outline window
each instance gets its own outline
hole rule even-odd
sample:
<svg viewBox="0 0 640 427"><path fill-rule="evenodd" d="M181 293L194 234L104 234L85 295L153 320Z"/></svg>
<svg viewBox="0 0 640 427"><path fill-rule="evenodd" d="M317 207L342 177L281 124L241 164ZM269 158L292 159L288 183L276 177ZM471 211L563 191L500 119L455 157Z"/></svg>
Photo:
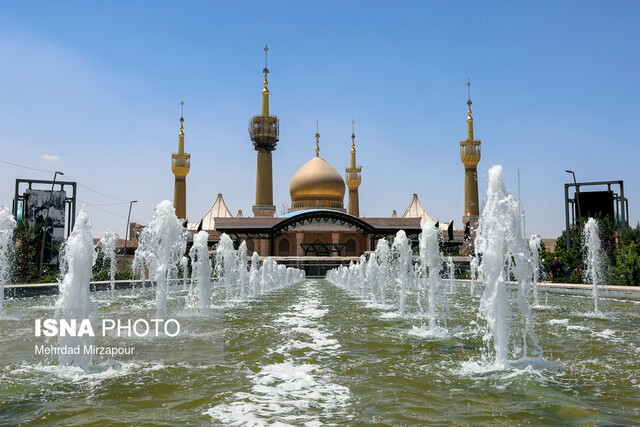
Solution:
<svg viewBox="0 0 640 427"><path fill-rule="evenodd" d="M285 238L284 237L281 241L280 239L278 250L279 248L279 254L280 256L284 256L289 255L290 247L289 241Z"/></svg>
<svg viewBox="0 0 640 427"><path fill-rule="evenodd" d="M351 239L349 239L346 243L346 256L356 256L356 244L355 240Z"/></svg>

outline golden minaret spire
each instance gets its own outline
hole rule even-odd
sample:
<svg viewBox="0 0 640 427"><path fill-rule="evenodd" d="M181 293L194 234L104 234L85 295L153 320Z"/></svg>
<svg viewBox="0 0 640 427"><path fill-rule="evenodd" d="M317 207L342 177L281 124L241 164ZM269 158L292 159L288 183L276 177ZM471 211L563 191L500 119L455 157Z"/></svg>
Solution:
<svg viewBox="0 0 640 427"><path fill-rule="evenodd" d="M273 203L272 153L276 148L279 137L279 124L277 116L270 115L269 108L269 97L268 82L267 78L269 71L267 64L268 44L264 48L265 56L264 79L262 92L262 99L261 114L253 116L250 121L249 128L250 137L253 142L254 148L257 152L256 191L256 201L253 207L253 212L256 217L274 217L276 209Z"/></svg>
<svg viewBox="0 0 640 427"><path fill-rule="evenodd" d="M182 99L181 104L181 112L180 123L179 144L179 154L184 154L184 129L183 122L184 124L183 109L184 102Z"/></svg>
<svg viewBox="0 0 640 427"><path fill-rule="evenodd" d="M269 98L268 81L267 77L269 72L267 65L268 45L265 45L264 52L265 50L265 66L263 70L264 76L264 80L263 85L264 87L262 91L262 105L261 114L264 118L269 116Z"/></svg>
<svg viewBox="0 0 640 427"><path fill-rule="evenodd" d="M361 173L362 167L357 166L355 144L355 120L353 117L352 122L352 133L351 137L352 141L351 150L351 160L350 167L345 169L345 180L349 190L348 214L359 217L359 200L358 189L361 183Z"/></svg>
<svg viewBox="0 0 640 427"><path fill-rule="evenodd" d="M179 134L179 145L178 152L172 154L172 171L175 177L174 190L174 200L173 204L177 217L183 220L187 220L186 211L186 177L190 169L190 154L184 152L184 128L183 124L184 120L183 113L183 108L184 102L182 99L181 104L180 131Z"/></svg>
<svg viewBox="0 0 640 427"><path fill-rule="evenodd" d="M316 140L316 157L319 157L320 148L319 147L319 141L320 137L319 130L319 125L317 120L316 123L316 132L315 136Z"/></svg>
<svg viewBox="0 0 640 427"><path fill-rule="evenodd" d="M479 215L478 187L477 172L477 166L481 157L481 140L474 140L473 121L471 108L472 102L470 98L470 80L469 78L467 83L468 89L468 96L467 139L460 141L460 152L461 160L465 168L465 176L464 185L465 189L464 214L462 218L463 225L469 222L473 229L477 223Z"/></svg>
<svg viewBox="0 0 640 427"><path fill-rule="evenodd" d="M473 121L471 108L472 102L470 98L470 79L468 79L468 84L467 82L468 90L468 99L467 103L468 107L467 128L467 139L468 141L472 141L474 140L473 135Z"/></svg>

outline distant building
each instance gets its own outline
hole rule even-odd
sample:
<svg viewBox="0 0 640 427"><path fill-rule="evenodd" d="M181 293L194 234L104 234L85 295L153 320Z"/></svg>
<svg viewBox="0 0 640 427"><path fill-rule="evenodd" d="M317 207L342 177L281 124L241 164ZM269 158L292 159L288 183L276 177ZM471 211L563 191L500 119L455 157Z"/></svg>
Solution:
<svg viewBox="0 0 640 427"><path fill-rule="evenodd" d="M377 218L360 217L359 200L359 188L362 181L362 166L358 166L356 161L355 128L352 129L349 167L345 167L345 178L327 161L320 156L320 134L317 128L315 136L315 156L305 163L292 177L289 187L291 203L287 213L280 217L275 216L276 209L273 203L272 156L279 139L279 121L277 116L270 115L269 108L268 69L265 65L261 114L252 117L249 126L249 133L257 154L255 203L252 217L243 216L241 210L234 218L220 193L210 209L199 221L188 223L188 229L192 232L204 230L210 234L210 242L215 243L224 232L237 242L246 241L249 252L255 251L261 256L300 257L357 257L366 252L375 250L378 239L385 238L391 240L399 230L404 230L415 244L424 222L436 223L426 211L415 193L401 218L394 209L391 217ZM467 123L467 140L460 142L462 160L465 166L465 210L463 221L477 222L478 215L477 164L480 158L480 141L473 140L473 125L470 99ZM176 213L181 205L184 192L176 183L175 203ZM452 221L438 223L447 240L447 230L452 230ZM463 230L455 230L453 239L462 242ZM181 144L177 157L184 156L183 135L181 126ZM348 206L344 206L345 193L348 188Z"/></svg>

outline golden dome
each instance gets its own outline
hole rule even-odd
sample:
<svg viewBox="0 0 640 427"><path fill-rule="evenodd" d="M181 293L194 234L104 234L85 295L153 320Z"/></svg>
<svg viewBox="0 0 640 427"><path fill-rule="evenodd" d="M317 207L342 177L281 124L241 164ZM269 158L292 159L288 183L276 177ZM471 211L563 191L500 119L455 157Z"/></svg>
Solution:
<svg viewBox="0 0 640 427"><path fill-rule="evenodd" d="M320 208L344 210L343 205L345 190L345 184L343 179L336 169L323 159L319 157L314 157L295 173L290 183L290 192L292 203L292 211L301 209Z"/></svg>

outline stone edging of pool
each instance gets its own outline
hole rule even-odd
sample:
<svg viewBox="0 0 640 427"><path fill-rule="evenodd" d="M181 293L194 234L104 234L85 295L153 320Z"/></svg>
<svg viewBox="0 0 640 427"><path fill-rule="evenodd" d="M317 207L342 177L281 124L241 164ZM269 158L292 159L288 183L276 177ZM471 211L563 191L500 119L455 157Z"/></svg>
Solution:
<svg viewBox="0 0 640 427"><path fill-rule="evenodd" d="M58 283L36 283L32 284L7 284L5 287L5 299L14 298L30 297L46 295L54 295L58 294ZM542 282L537 285L548 292L569 295L590 295L592 291L592 285L586 284L574 284L562 283ZM640 301L640 286L621 286L601 285L599 289L603 298L615 298ZM154 285L148 281L134 280L117 280L115 283L115 290L128 289L134 287L151 287ZM91 282L91 291L106 291L110 290L110 281L99 281L95 282ZM463 282L470 283L469 279L456 279L457 282ZM171 280L177 284L182 284L182 279ZM509 284L515 285L514 281Z"/></svg>

